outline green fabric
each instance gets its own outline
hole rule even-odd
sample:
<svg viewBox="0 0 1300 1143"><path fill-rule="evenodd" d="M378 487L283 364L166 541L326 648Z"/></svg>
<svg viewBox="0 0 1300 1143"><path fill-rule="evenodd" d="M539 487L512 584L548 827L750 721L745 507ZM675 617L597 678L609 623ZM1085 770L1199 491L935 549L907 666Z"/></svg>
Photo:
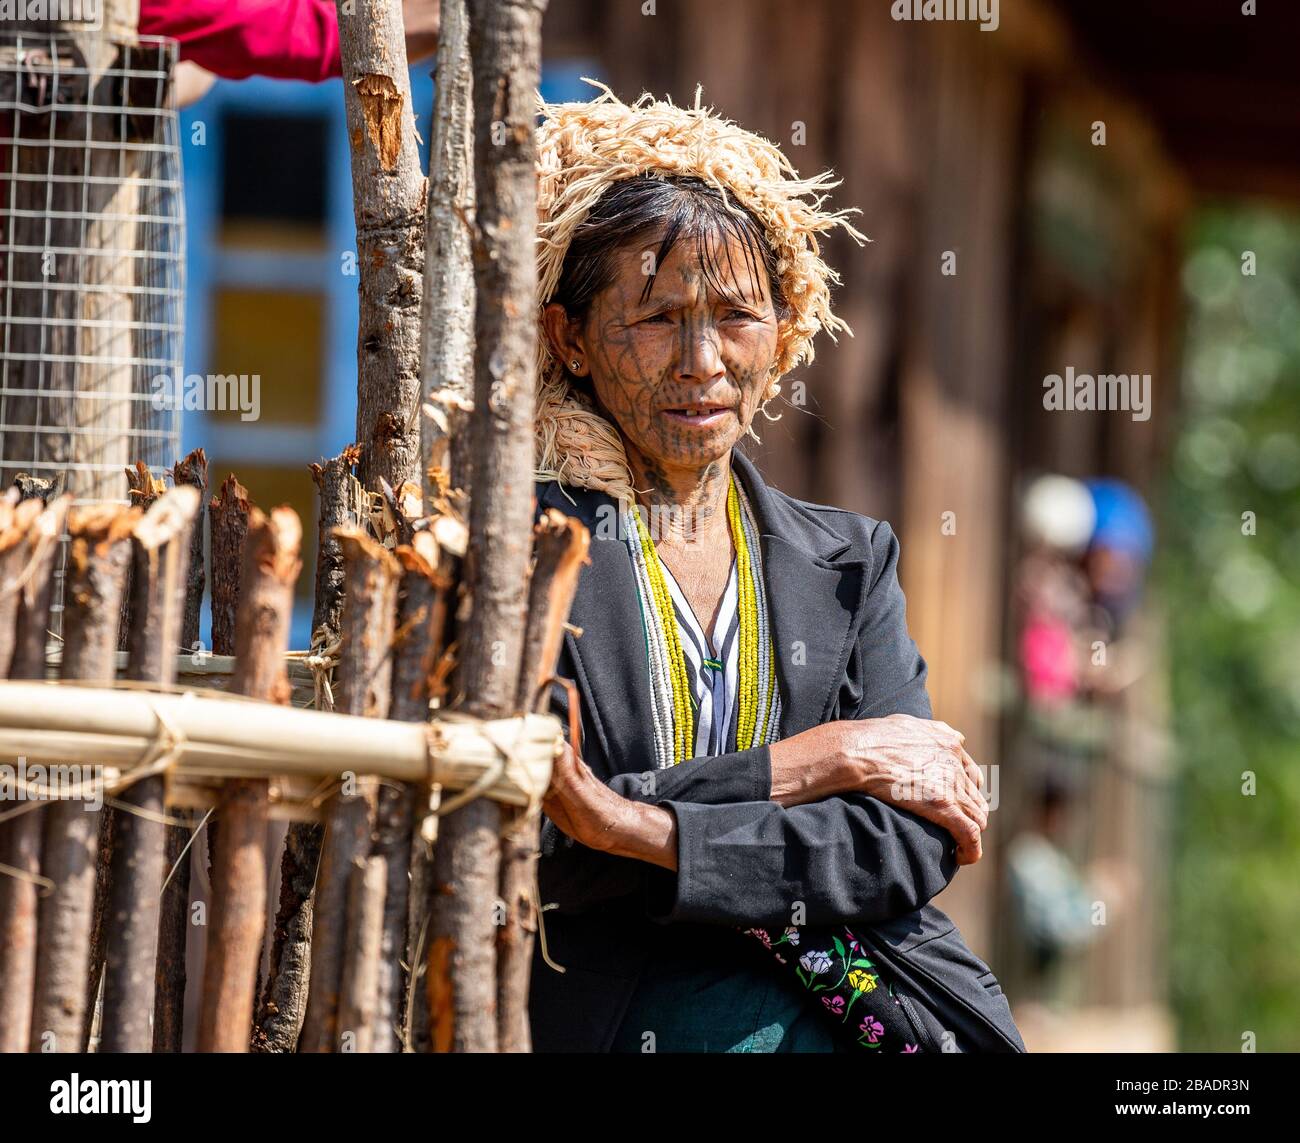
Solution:
<svg viewBox="0 0 1300 1143"><path fill-rule="evenodd" d="M704 967L682 963L650 964L640 983L612 1045L612 1052L709 1052L713 1053L846 1052L852 1050L833 1035L831 1022L810 1006L807 999L774 972L758 972L743 966Z"/></svg>

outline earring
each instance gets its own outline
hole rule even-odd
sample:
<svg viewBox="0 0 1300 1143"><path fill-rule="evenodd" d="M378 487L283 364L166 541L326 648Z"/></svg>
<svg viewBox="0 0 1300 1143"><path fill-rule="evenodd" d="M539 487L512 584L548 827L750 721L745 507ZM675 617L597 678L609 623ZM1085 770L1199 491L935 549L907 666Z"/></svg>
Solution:
<svg viewBox="0 0 1300 1143"><path fill-rule="evenodd" d="M577 372L581 366L580 360L575 358L571 363L571 371Z"/></svg>

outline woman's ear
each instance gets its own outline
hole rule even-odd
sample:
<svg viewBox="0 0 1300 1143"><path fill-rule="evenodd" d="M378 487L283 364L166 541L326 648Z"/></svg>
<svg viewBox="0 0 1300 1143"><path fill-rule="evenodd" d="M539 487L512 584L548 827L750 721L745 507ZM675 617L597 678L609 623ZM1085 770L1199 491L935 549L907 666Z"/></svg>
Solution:
<svg viewBox="0 0 1300 1143"><path fill-rule="evenodd" d="M569 372L580 375L585 371L586 357L579 324L570 319L564 307L558 303L550 303L544 307L542 315L543 327L550 350Z"/></svg>

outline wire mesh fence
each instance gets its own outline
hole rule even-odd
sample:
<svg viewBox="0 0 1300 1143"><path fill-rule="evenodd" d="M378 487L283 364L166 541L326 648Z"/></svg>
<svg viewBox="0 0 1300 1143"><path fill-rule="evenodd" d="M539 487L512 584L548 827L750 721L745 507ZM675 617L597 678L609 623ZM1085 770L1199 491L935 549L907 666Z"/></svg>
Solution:
<svg viewBox="0 0 1300 1143"><path fill-rule="evenodd" d="M142 459L158 475L180 451L180 411L168 397L182 366L184 252L178 116L171 91L176 43L158 38L110 39L104 31L34 32L0 30L0 272L3 276L3 332L0 338L0 479L6 487L21 476L54 483L80 502L127 499L126 466Z"/></svg>

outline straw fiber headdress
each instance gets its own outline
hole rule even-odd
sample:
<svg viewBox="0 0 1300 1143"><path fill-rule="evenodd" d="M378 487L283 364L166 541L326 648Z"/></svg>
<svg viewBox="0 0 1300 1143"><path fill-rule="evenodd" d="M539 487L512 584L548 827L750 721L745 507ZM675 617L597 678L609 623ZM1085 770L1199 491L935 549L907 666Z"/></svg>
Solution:
<svg viewBox="0 0 1300 1143"><path fill-rule="evenodd" d="M587 79L602 92L590 102L538 103L544 121L537 129L539 313L558 287L564 260L575 231L607 189L616 182L650 172L673 176L694 176L714 185L753 214L777 255L777 274L790 311L780 328L776 359L763 402L780 393L779 378L796 366L814 359L813 339L818 330L849 330L830 308L830 287L840 279L821 257L818 235L840 226L859 243L867 239L846 220L855 210L824 211L825 191L839 184L830 171L802 180L776 145L701 107L698 87L693 109L653 100L648 93L627 106L602 84ZM564 363L553 358L543 333L539 338L537 430L538 477L608 492L617 499L632 499L631 476L618 432L571 383Z"/></svg>

